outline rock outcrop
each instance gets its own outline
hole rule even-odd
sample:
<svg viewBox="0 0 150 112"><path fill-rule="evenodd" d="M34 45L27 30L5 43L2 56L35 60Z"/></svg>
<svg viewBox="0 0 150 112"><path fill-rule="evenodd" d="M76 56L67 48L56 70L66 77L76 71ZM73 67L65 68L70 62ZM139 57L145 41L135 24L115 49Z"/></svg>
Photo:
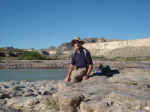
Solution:
<svg viewBox="0 0 150 112"><path fill-rule="evenodd" d="M36 69L40 68L41 69L49 69L56 68L54 69L59 68L68 68L70 63L70 60L31 60L33 61L29 60L12 60L10 61L2 61L0 64L0 69L34 69L32 68ZM139 68L140 67L144 67L142 68L148 67L146 68L150 67L149 63L150 63L149 61L143 61L139 62L133 61L132 62L128 61L110 61L102 60L104 61L100 60L93 60L93 62L94 68L98 67L100 63L103 63L104 65L108 65L112 68L113 67L118 68L135 67Z"/></svg>
<svg viewBox="0 0 150 112"><path fill-rule="evenodd" d="M50 55L55 55L59 56L62 55L66 55L63 57L67 56L66 57L71 55L73 50L73 47L70 42L66 42L68 43L63 43L59 46L56 48L52 46L49 48L44 50L48 52L49 52ZM88 37L86 38L85 38L82 40L86 43L98 43L101 42L99 43L107 42L118 41L120 40L114 39L109 39L102 37L97 38L99 37L89 37L91 38ZM59 54L60 53L62 54Z"/></svg>
<svg viewBox="0 0 150 112"><path fill-rule="evenodd" d="M92 56L96 56L101 57L101 56L108 57L140 57L149 56L150 54L150 50L149 52L150 46L150 38L144 38L144 39L128 40L120 41L104 42L88 43L87 43L83 46L91 51Z"/></svg>
<svg viewBox="0 0 150 112"><path fill-rule="evenodd" d="M0 69L26 69L39 68L43 69L56 68L65 68L69 66L70 60L6 60L8 61L4 60L1 62L0 63Z"/></svg>

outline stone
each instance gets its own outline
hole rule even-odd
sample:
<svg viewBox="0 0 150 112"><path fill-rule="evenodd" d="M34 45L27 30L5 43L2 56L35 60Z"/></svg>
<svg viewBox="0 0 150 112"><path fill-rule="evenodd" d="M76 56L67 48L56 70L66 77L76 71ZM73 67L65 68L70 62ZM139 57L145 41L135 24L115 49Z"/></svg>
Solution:
<svg viewBox="0 0 150 112"><path fill-rule="evenodd" d="M45 91L44 90L43 95L52 95L50 91Z"/></svg>
<svg viewBox="0 0 150 112"><path fill-rule="evenodd" d="M23 96L24 92L23 94L23 91L12 91L10 95L10 97L14 97Z"/></svg>
<svg viewBox="0 0 150 112"><path fill-rule="evenodd" d="M10 98L10 95L6 93L0 93L0 99Z"/></svg>
<svg viewBox="0 0 150 112"><path fill-rule="evenodd" d="M8 101L4 99L0 99L0 105L5 105L7 102Z"/></svg>
<svg viewBox="0 0 150 112"><path fill-rule="evenodd" d="M57 104L58 105L61 112L76 112L82 100L83 102L84 98L84 97L80 92L76 91L72 91L64 90L66 91L62 91L58 93L54 94L53 95L54 99L56 100Z"/></svg>
<svg viewBox="0 0 150 112"><path fill-rule="evenodd" d="M24 88L26 87L24 86L15 86L13 89L17 91L20 91Z"/></svg>

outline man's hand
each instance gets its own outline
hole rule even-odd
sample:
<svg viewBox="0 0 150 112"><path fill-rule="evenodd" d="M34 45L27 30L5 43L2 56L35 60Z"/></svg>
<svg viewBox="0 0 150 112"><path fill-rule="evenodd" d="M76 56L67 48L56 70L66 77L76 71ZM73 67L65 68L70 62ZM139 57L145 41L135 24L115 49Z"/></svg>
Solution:
<svg viewBox="0 0 150 112"><path fill-rule="evenodd" d="M71 64L70 64L68 73L65 80L67 82L71 80L70 77L71 73L73 69L73 65Z"/></svg>
<svg viewBox="0 0 150 112"><path fill-rule="evenodd" d="M91 63L88 68L88 70L86 74L86 76L85 74L82 78L82 80L87 80L88 79L88 75L91 73L93 66Z"/></svg>
<svg viewBox="0 0 150 112"><path fill-rule="evenodd" d="M82 78L82 80L87 80L88 78L87 74L86 76L85 74Z"/></svg>
<svg viewBox="0 0 150 112"><path fill-rule="evenodd" d="M65 80L67 82L71 81L70 80L70 77L68 75Z"/></svg>

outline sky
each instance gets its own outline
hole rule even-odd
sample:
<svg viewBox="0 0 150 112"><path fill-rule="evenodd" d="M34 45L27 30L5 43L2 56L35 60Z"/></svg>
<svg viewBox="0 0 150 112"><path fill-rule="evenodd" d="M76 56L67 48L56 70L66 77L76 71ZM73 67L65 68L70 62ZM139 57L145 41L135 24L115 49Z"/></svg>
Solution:
<svg viewBox="0 0 150 112"><path fill-rule="evenodd" d="M150 37L150 0L0 0L0 47L12 46L16 48L21 48L28 49L33 48L37 49L48 48L51 46L58 46L65 42L70 42L75 36L79 36L82 39L86 37L105 37L111 39L132 40L140 38Z"/></svg>

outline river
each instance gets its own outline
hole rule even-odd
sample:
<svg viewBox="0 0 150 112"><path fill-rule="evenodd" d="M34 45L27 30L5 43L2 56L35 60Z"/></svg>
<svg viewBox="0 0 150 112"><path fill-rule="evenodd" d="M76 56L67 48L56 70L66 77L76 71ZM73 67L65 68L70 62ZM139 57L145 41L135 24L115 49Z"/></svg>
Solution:
<svg viewBox="0 0 150 112"><path fill-rule="evenodd" d="M33 81L42 80L63 80L65 78L67 71L66 69L3 69L1 70L0 71L0 81L18 80L29 80Z"/></svg>

